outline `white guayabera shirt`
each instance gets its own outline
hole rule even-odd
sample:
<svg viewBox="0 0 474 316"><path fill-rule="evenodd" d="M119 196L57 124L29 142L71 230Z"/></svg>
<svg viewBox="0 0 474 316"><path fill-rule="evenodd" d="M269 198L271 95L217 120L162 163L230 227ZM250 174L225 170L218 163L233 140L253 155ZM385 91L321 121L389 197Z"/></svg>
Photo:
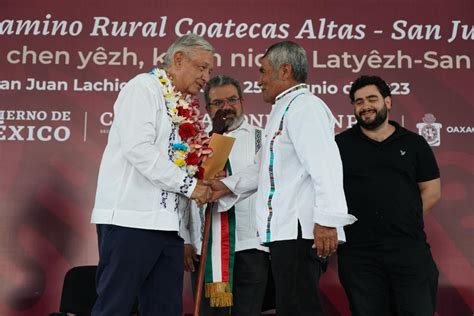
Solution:
<svg viewBox="0 0 474 316"><path fill-rule="evenodd" d="M103 224L111 224L128 227L157 230L178 231L181 219L188 206L190 197L197 183L195 179L188 176L186 172L175 165L172 161L172 144L181 141L177 130L167 114L167 109L159 81L156 76L149 74L142 74L129 81L120 93L114 107L114 121L110 130L108 142L101 161L95 203L92 215L92 223Z"/></svg>
<svg viewBox="0 0 474 316"><path fill-rule="evenodd" d="M263 130L249 124L244 120L238 128L225 134L236 139L229 157L231 168L233 173L238 172L248 167L248 165L253 163L257 151L260 150ZM236 225L236 238L235 251L239 251L253 249L268 251L267 247L262 246L257 234L256 221L256 213L255 204L256 196L253 195L248 198L239 202L235 205ZM195 202L192 202L189 218L184 219L181 234L187 244L192 244L197 254L201 254L202 235L204 227L205 207L198 208Z"/></svg>
<svg viewBox="0 0 474 316"><path fill-rule="evenodd" d="M347 213L347 207L343 187L343 179L342 164L337 146L334 139L334 130L335 120L330 110L322 100L310 93L305 84L300 84L283 92L278 96L270 114L264 133L263 144L254 164L223 181L235 195L222 198L220 202L222 208L227 208L237 201L256 191L256 214L259 237L263 243L297 238L299 220L303 239L314 239L313 230L315 223L325 226L337 228L339 242L345 242L345 235L342 227L356 221L355 217Z"/></svg>

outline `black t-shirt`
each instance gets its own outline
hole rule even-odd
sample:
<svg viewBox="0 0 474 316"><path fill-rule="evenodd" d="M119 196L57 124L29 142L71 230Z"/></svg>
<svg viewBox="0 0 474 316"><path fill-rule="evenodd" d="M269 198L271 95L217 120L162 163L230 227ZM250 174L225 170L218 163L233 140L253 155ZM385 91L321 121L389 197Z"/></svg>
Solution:
<svg viewBox="0 0 474 316"><path fill-rule="evenodd" d="M391 125L395 126L395 132L381 143L364 136L358 124L336 136L336 141L339 147L344 169L344 187L349 213L357 217L358 221L351 225L345 227L347 246L354 246L381 245L387 243L426 243L426 236L424 230L422 204L418 183L439 178L439 170L433 152L424 138L400 126L396 122L390 121Z"/></svg>

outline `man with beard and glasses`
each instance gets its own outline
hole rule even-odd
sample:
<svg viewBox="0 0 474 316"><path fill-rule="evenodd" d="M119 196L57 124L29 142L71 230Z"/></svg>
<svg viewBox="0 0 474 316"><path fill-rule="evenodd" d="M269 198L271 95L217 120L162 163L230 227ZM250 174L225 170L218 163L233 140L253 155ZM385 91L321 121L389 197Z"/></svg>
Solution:
<svg viewBox="0 0 474 316"><path fill-rule="evenodd" d="M353 315L375 316L389 315L391 311L398 315L433 315L435 311L438 276L438 271L427 242L424 230L423 218L440 198L440 174L433 152L424 138L402 127L395 122L388 119L392 104L390 88L382 79L376 76L362 76L353 83L350 92L350 98L358 124L336 136L343 164L344 174L344 186L349 212L359 220L352 225L344 227L347 242L338 248L338 261L339 277L348 297Z"/></svg>
<svg viewBox="0 0 474 316"><path fill-rule="evenodd" d="M269 259L268 248L261 245L257 234L255 214L255 196L251 197L237 204L229 211L222 213L215 208L212 214L212 223L207 265L206 269L216 276L211 281L207 275L204 283L209 284L226 281L218 279L221 275L216 272L228 270L233 285L231 291L233 298L233 305L230 299L224 304L212 304L219 306L211 307L211 299L204 297L201 303L201 312L202 316L219 315L229 315L256 316L260 315L266 287L269 267ZM207 84L204 89L206 108L212 120L212 128L213 132L230 136L236 139L229 158L228 173L239 171L253 162L255 155L261 146L262 130L247 123L244 117L242 91L239 83L234 79L224 75L213 77ZM185 239L185 271L191 271L193 290L196 288L198 268L195 264L200 260L196 254L201 254L201 249L205 207L199 207L193 202L189 220L184 230L189 230L189 237ZM225 237L217 236L223 231L222 227L229 227ZM235 218L235 225L226 225L227 222L231 223ZM231 239L224 238L234 236L235 243ZM229 262L225 268L221 266ZM233 268L229 266L233 263Z"/></svg>

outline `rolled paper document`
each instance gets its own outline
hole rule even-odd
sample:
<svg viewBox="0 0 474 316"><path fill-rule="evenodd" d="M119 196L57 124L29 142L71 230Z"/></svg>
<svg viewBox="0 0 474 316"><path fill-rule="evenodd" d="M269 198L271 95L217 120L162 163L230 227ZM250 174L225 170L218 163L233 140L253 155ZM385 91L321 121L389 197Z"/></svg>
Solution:
<svg viewBox="0 0 474 316"><path fill-rule="evenodd" d="M202 166L204 169L204 179L213 179L216 174L224 169L227 160L229 156L234 143L235 142L235 138L214 133L211 137L209 147L213 148L213 152L212 156L205 161Z"/></svg>

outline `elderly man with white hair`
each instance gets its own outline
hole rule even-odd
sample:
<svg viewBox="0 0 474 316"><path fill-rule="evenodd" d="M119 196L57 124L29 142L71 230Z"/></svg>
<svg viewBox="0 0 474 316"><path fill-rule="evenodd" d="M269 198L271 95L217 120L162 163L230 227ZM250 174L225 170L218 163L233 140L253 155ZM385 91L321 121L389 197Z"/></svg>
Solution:
<svg viewBox="0 0 474 316"><path fill-rule="evenodd" d="M201 37L190 34L177 39L168 49L163 68L155 68L149 73L141 74L130 80L120 93L114 106L114 119L100 167L95 203L91 222L97 224L100 257L97 276L97 299L91 315L110 316L128 315L137 296L139 301L140 315L182 315L183 261L183 240L178 233L181 220L191 198L202 204L210 198L210 189L201 180L203 171L200 165L212 151L208 147L209 139L199 118L199 104L194 97L205 85L213 68L213 47Z"/></svg>

